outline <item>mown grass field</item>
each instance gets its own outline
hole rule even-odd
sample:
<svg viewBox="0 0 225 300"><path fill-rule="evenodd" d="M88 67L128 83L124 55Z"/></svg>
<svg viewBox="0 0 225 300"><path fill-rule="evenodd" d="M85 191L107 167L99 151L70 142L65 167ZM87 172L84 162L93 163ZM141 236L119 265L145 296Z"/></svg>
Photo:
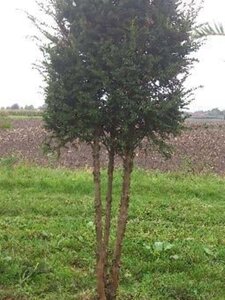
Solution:
<svg viewBox="0 0 225 300"><path fill-rule="evenodd" d="M119 299L181 299L185 300L198 299L225 299L225 180L216 176L195 176L183 174L173 174L151 173L135 170L133 176L132 195L128 227L124 248L121 286ZM2 164L0 168L0 299L56 299L60 300L81 299L93 299L94 291L94 245L95 245L92 202L93 194L91 172L43 169L38 167L20 166L15 167ZM118 171L115 180L114 215L120 191L120 171ZM103 188L105 185L105 175L103 175Z"/></svg>

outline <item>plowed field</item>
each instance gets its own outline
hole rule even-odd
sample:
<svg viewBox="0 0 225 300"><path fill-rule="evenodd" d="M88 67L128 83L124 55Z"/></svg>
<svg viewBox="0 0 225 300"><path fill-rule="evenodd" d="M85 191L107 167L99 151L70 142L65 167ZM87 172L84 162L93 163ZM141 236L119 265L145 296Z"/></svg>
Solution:
<svg viewBox="0 0 225 300"><path fill-rule="evenodd" d="M154 151L141 149L137 152L136 161L136 166L147 169L151 169L165 171L203 172L211 172L221 174L225 174L225 122L194 122L188 121L187 128L178 138L171 138L171 143L174 148L174 153L171 159L166 160ZM63 151L60 159L58 162L47 156L43 152L43 142L46 136L42 121L38 119L29 119L27 120L13 120L11 129L4 130L0 130L0 158L13 156L19 160L23 160L32 163L45 166L45 165L62 166L69 168L78 168L91 167L91 154L90 147L85 144L79 144L77 148L71 147ZM103 149L102 156L102 162L104 166L106 162L106 154ZM120 164L119 158L116 165Z"/></svg>

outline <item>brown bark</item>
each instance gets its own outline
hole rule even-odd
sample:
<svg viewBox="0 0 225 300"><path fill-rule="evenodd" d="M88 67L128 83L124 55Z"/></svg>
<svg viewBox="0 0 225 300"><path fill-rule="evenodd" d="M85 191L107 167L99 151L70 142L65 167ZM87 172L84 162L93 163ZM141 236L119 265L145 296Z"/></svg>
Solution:
<svg viewBox="0 0 225 300"><path fill-rule="evenodd" d="M105 280L104 271L104 254L102 224L102 211L101 188L101 184L100 161L100 144L97 138L95 140L92 146L93 154L93 172L95 188L95 217L96 239L97 243L96 252L96 264L97 288L98 300L106 300L105 289L105 283L104 278Z"/></svg>
<svg viewBox="0 0 225 300"><path fill-rule="evenodd" d="M110 236L111 222L112 202L113 183L114 167L114 162L115 154L113 149L109 152L108 171L108 183L106 199L106 204L105 223L104 240L103 244L104 242L105 260L104 258L105 269L104 267L105 276L107 276L108 270L108 252ZM107 282L108 280L106 277L105 279L105 283L107 286Z"/></svg>
<svg viewBox="0 0 225 300"><path fill-rule="evenodd" d="M122 245L125 234L128 217L128 213L130 194L130 189L131 175L133 168L133 160L134 158L133 153L128 153L124 158L123 184L119 213L117 228L117 232L114 252L113 257L112 267L110 275L110 282L107 293L107 300L112 300L116 299L117 290L119 285L119 278L120 268L122 249Z"/></svg>

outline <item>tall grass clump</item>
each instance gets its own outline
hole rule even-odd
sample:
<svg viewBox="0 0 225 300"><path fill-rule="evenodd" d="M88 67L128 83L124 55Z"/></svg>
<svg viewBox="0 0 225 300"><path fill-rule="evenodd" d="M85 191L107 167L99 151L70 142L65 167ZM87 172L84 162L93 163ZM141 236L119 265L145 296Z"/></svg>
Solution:
<svg viewBox="0 0 225 300"><path fill-rule="evenodd" d="M0 111L0 130L4 130L9 129L12 127L11 121L9 117L7 112L3 111Z"/></svg>

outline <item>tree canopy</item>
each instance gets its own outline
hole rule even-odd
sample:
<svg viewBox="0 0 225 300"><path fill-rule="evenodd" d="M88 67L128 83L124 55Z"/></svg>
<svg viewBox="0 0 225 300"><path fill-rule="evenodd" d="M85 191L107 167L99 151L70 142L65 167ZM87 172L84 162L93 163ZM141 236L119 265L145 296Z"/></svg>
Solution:
<svg viewBox="0 0 225 300"><path fill-rule="evenodd" d="M48 126L61 140L70 141L77 137L90 142L95 131L101 132L101 139L107 146L112 143L111 135L114 135L114 144L122 154L124 147L136 147L145 136L154 141L163 140L170 133L176 134L183 117L182 110L188 102L187 95L189 91L185 90L183 84L188 74L189 69L194 60L190 58L189 54L198 49L199 44L192 40L190 36L195 16L179 8L179 1L170 0L140 1L93 1L83 0L75 2L71 1L52 1L52 12L57 23L57 30L54 35L47 35L52 43L43 49L47 58L46 65L48 72L46 95L46 100L48 108L45 120Z"/></svg>

